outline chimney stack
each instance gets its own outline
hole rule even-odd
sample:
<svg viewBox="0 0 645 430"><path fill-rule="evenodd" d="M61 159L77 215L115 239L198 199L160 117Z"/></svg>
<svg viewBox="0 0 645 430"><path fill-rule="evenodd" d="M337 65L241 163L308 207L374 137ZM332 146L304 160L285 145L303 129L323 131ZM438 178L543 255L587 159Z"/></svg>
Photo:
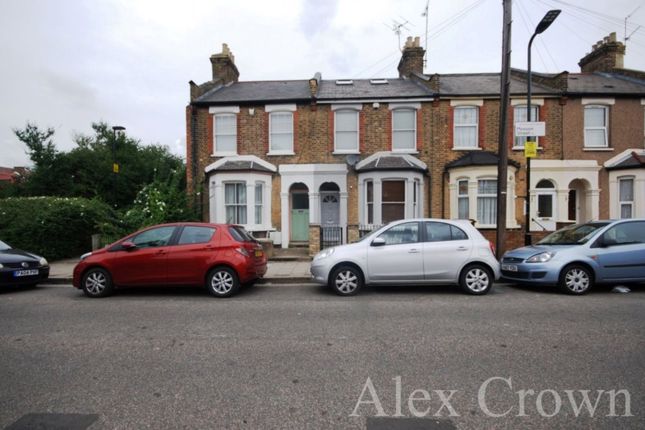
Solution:
<svg viewBox="0 0 645 430"><path fill-rule="evenodd" d="M420 45L420 38L418 37L413 38L408 36L402 51L402 56L398 66L399 76L402 77L408 77L413 73L423 74L423 59L425 51Z"/></svg>
<svg viewBox="0 0 645 430"><path fill-rule="evenodd" d="M223 42L222 47L222 52L217 54L213 54L210 58L212 66L212 73L213 81L221 80L225 84L237 82L239 77L239 72L234 62L234 57L227 44Z"/></svg>
<svg viewBox="0 0 645 430"><path fill-rule="evenodd" d="M592 48L592 52L587 54L580 60L578 64L581 68L581 72L585 73L602 72L612 72L616 69L622 69L624 65L625 45L621 42L616 40L616 33L612 32L602 40L597 42Z"/></svg>

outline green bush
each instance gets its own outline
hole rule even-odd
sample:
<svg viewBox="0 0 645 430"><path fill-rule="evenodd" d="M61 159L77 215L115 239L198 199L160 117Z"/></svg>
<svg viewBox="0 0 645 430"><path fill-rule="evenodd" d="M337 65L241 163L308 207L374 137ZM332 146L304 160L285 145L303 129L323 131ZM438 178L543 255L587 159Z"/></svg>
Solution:
<svg viewBox="0 0 645 430"><path fill-rule="evenodd" d="M34 252L51 260L74 257L91 250L91 235L96 234L118 236L122 234L122 228L110 207L101 201L81 198L40 197L0 198L0 239L14 247Z"/></svg>

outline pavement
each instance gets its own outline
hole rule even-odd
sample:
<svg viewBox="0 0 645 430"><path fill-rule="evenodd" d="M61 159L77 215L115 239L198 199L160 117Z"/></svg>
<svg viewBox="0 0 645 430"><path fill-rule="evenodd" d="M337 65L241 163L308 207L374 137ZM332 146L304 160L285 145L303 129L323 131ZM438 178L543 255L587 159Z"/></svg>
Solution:
<svg viewBox="0 0 645 430"><path fill-rule="evenodd" d="M259 283L272 284L300 283L312 281L309 270L310 261L302 260L294 261L269 261L266 275ZM50 274L47 283L58 284L68 284L72 282L73 272L74 267L78 263L79 259L67 259L50 262Z"/></svg>

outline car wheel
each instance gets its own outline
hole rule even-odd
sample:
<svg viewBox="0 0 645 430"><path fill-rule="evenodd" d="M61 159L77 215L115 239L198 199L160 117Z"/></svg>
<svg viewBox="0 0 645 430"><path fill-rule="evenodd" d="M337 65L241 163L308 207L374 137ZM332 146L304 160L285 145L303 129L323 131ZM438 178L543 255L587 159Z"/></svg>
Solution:
<svg viewBox="0 0 645 430"><path fill-rule="evenodd" d="M587 267L577 264L573 264L565 267L561 272L559 280L559 288L566 293L576 295L586 294L593 285L593 276L591 272Z"/></svg>
<svg viewBox="0 0 645 430"><path fill-rule="evenodd" d="M336 294L343 296L348 296L355 295L362 287L364 283L362 273L357 268L350 266L342 266L334 271L330 279L330 286Z"/></svg>
<svg viewBox="0 0 645 430"><path fill-rule="evenodd" d="M240 283L238 277L234 270L226 267L219 267L212 270L207 276L206 287L213 296L221 298L233 296L240 289Z"/></svg>
<svg viewBox="0 0 645 430"><path fill-rule="evenodd" d="M110 274L105 269L99 268L92 268L85 273L82 279L82 288L86 296L93 298L105 297L113 293L113 289L114 289Z"/></svg>
<svg viewBox="0 0 645 430"><path fill-rule="evenodd" d="M459 282L460 286L464 292L473 295L483 295L488 293L491 289L494 281L490 270L484 266L479 264L473 264L475 265L470 265L463 269L460 275Z"/></svg>

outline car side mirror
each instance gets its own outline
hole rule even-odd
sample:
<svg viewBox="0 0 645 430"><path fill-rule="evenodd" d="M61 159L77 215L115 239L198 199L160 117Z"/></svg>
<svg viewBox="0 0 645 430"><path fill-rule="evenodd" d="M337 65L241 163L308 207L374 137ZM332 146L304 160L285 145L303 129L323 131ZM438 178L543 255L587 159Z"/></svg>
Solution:
<svg viewBox="0 0 645 430"><path fill-rule="evenodd" d="M381 238L382 237L378 237L374 239L373 239L371 243L371 246L376 246L374 247L380 246L384 246L386 243L385 239Z"/></svg>
<svg viewBox="0 0 645 430"><path fill-rule="evenodd" d="M128 251L136 248L136 244L130 241L126 241L121 244L122 249Z"/></svg>

